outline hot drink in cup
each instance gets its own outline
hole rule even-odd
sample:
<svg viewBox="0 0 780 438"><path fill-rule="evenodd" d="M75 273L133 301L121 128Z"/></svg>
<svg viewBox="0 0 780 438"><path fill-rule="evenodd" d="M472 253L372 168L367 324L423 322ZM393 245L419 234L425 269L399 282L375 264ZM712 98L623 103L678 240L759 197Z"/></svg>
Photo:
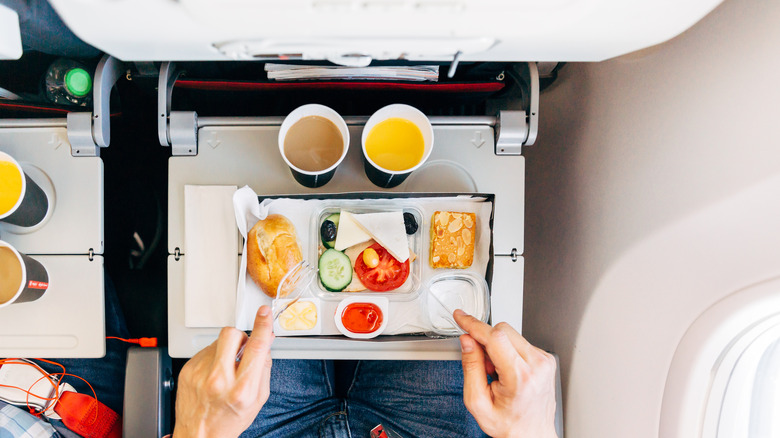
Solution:
<svg viewBox="0 0 780 438"><path fill-rule="evenodd" d="M407 105L395 104L383 108L376 112L368 121L363 131L362 137L364 166L367 177L376 185L383 188L390 188L401 184L412 172L420 167L430 155L433 145L433 129L427 117L417 109Z"/></svg>
<svg viewBox="0 0 780 438"><path fill-rule="evenodd" d="M338 166L343 160L347 153L349 142L349 134L347 126L342 117L333 110L325 106L316 104L310 104L299 107L287 116L281 126L279 136L279 146L281 155L290 169L293 176L299 183L307 187L315 188L326 184L334 175Z"/></svg>
<svg viewBox="0 0 780 438"><path fill-rule="evenodd" d="M49 285L48 273L42 264L29 256L20 253L8 243L0 240L0 308L7 307L14 303L21 303L33 301L43 296Z"/></svg>
<svg viewBox="0 0 780 438"><path fill-rule="evenodd" d="M19 163L12 156L0 151L0 221L22 227L32 227L41 223L46 217L49 207L49 203L46 195L39 185L26 174Z"/></svg>

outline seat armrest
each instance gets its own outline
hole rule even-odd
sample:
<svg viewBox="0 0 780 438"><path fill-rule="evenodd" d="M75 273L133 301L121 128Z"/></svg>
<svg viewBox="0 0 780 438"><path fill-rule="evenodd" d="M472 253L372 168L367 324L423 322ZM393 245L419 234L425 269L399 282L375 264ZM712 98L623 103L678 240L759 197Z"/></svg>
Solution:
<svg viewBox="0 0 780 438"><path fill-rule="evenodd" d="M558 355L553 353L557 365L556 370L556 402L555 425L556 431L559 438L564 438L563 406L562 393L561 376L560 363L560 359Z"/></svg>
<svg viewBox="0 0 780 438"><path fill-rule="evenodd" d="M173 382L171 360L165 348L148 348L132 347L128 349L125 382L123 422L123 436L127 438L144 437L162 437L170 432L171 410L171 393L173 389Z"/></svg>

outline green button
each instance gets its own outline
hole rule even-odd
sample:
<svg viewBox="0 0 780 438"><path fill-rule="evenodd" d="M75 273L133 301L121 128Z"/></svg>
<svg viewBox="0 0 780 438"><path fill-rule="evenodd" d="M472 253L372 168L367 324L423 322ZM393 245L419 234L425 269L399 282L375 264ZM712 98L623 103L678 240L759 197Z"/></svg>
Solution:
<svg viewBox="0 0 780 438"><path fill-rule="evenodd" d="M65 78L65 85L68 92L77 97L82 97L87 95L92 90L92 81L89 73L85 70L81 68L73 68L66 73Z"/></svg>

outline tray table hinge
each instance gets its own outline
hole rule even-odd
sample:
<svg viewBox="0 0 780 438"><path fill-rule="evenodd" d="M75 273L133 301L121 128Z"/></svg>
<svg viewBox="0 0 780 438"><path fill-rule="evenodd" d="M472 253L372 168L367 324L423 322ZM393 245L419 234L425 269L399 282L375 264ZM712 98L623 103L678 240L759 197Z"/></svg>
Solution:
<svg viewBox="0 0 780 438"><path fill-rule="evenodd" d="M495 257L509 257L512 261L513 262L517 262L520 256L519 252L516 248L512 248L511 252L508 254L494 254Z"/></svg>
<svg viewBox="0 0 780 438"><path fill-rule="evenodd" d="M171 111L173 88L180 72L176 71L176 65L171 62L166 62L161 65L158 81L158 139L163 147L172 147L172 156L192 156L197 155L197 113L187 111Z"/></svg>
<svg viewBox="0 0 780 438"><path fill-rule="evenodd" d="M534 144L538 133L539 91L539 77L536 63L523 63L518 66L517 70L513 69L510 74L517 81L522 93L522 110L501 110L497 118L495 130L495 155L521 155L522 147Z"/></svg>
<svg viewBox="0 0 780 438"><path fill-rule="evenodd" d="M172 156L193 156L197 155L197 114L194 112L178 111L172 111L169 117L169 133L171 140Z"/></svg>
<svg viewBox="0 0 780 438"><path fill-rule="evenodd" d="M104 147L108 147L110 143L110 101L111 91L119 78L124 73L121 61L106 54L99 63L96 69L93 90L93 113L75 112L68 113L66 122L68 139L71 145L71 153L73 157L86 156L96 157L100 155L99 150Z"/></svg>

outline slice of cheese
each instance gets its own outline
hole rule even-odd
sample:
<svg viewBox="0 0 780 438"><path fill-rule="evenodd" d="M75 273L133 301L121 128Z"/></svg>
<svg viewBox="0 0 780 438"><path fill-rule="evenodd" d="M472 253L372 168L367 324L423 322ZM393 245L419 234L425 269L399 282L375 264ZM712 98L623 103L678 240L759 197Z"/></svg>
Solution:
<svg viewBox="0 0 780 438"><path fill-rule="evenodd" d="M337 235L334 247L337 251L342 251L354 245L366 242L371 239L371 236L364 231L353 219L355 215L346 211L342 210L340 214L339 223L337 231Z"/></svg>
<svg viewBox="0 0 780 438"><path fill-rule="evenodd" d="M367 233L391 254L395 258L402 263L409 259L409 246L404 224L403 211L393 211L390 212L358 214L351 216L353 220Z"/></svg>

